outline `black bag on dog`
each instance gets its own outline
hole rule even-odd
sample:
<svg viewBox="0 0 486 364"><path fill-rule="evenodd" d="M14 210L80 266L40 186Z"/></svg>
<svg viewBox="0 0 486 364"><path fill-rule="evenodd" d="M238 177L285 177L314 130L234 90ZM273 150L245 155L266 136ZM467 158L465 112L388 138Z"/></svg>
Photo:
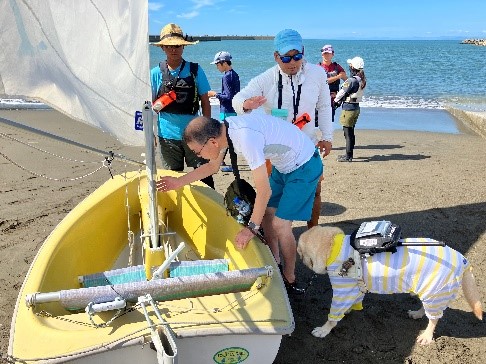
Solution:
<svg viewBox="0 0 486 364"><path fill-rule="evenodd" d="M396 252L396 247L400 245L401 233L401 229L399 225L393 224L389 221L383 221L363 222L358 229L351 234L350 239L351 246L359 252L361 256L370 256L377 253L384 252Z"/></svg>
<svg viewBox="0 0 486 364"><path fill-rule="evenodd" d="M228 213L232 216L236 218L238 222L247 225L251 216L256 196L256 193L253 187L245 180L241 178L239 172L237 164L237 157L233 147L228 131L229 128L228 123L225 119L224 123L226 127L226 132L232 168L236 179L228 187L224 197L224 202Z"/></svg>

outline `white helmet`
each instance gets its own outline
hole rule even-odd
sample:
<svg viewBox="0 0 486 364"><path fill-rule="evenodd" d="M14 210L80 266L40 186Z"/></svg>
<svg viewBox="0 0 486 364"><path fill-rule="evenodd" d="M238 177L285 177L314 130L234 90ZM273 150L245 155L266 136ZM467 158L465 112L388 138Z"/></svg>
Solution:
<svg viewBox="0 0 486 364"><path fill-rule="evenodd" d="M359 58L358 56L351 59L348 59L347 62L350 65L355 69L358 70L360 70L364 68L364 61L360 56Z"/></svg>

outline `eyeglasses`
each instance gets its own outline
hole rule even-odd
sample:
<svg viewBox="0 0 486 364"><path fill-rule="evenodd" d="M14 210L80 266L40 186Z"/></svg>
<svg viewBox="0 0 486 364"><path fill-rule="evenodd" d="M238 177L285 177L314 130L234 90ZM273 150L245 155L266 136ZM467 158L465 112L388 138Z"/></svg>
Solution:
<svg viewBox="0 0 486 364"><path fill-rule="evenodd" d="M292 59L296 62L300 61L303 57L303 53L297 53L292 56L283 56L279 55L280 59L281 59L282 63L290 63Z"/></svg>
<svg viewBox="0 0 486 364"><path fill-rule="evenodd" d="M211 138L207 138L203 145L202 146L199 150L200 151L196 152L194 150L194 152L197 157L201 157L201 153L205 146L209 140Z"/></svg>

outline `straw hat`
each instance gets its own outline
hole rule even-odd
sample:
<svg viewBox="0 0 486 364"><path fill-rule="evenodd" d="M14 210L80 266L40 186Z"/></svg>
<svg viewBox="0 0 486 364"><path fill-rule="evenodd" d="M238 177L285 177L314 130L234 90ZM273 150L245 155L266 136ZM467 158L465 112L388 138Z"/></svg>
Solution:
<svg viewBox="0 0 486 364"><path fill-rule="evenodd" d="M188 35L184 36L181 28L177 25L173 23L169 23L162 28L160 35L160 41L151 44L155 46L172 45L193 45L198 43L200 41L188 41Z"/></svg>

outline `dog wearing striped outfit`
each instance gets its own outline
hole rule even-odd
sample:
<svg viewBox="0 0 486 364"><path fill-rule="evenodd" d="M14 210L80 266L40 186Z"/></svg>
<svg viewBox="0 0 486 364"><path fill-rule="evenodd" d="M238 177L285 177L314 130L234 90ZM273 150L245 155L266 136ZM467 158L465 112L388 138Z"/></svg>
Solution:
<svg viewBox="0 0 486 364"><path fill-rule="evenodd" d="M410 318L419 319L426 315L429 321L426 330L417 337L418 344L425 345L432 342L435 328L439 319L452 300L454 300L461 285L466 299L478 319L482 320L483 313L480 297L469 262L462 254L447 246L398 246L396 253L386 252L378 253L368 257L360 257L349 242L350 237L337 227L326 227L316 226L302 234L299 239L297 251L306 266L318 274L328 274L332 285L333 295L328 321L322 327L317 327L311 332L314 336L324 338L350 310L362 310L362 301L366 292L390 294L395 293L410 293L418 296L422 303L421 309L407 312Z"/></svg>

